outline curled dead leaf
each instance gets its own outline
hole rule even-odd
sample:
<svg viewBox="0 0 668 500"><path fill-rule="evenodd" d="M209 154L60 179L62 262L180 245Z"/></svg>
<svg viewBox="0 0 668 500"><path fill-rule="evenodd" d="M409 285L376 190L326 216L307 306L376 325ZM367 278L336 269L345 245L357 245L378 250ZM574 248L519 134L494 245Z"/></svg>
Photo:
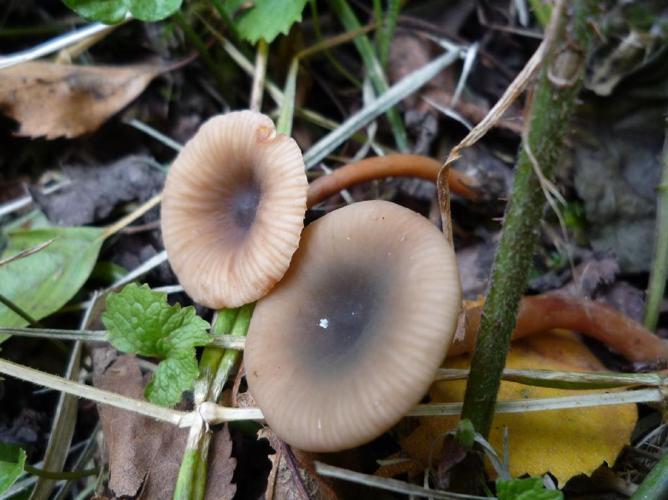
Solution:
<svg viewBox="0 0 668 500"><path fill-rule="evenodd" d="M96 130L110 117L136 98L157 75L171 68L162 65L146 64L123 66L84 66L37 61L25 63L0 70L0 110L21 124L15 135L52 139L60 137L72 138Z"/></svg>
<svg viewBox="0 0 668 500"><path fill-rule="evenodd" d="M561 485L577 474L590 474L605 462L612 465L623 447L628 444L637 419L636 404L621 405L516 414L500 414L495 416L489 441L500 454L502 448L504 427L509 429L509 442L510 472L514 478L526 474L538 476L550 471ZM599 371L605 368L576 337L566 332L548 334L514 342L507 359L506 367L511 368L575 371ZM428 468L430 457L440 457L444 435L455 428L458 417L429 417L421 419L420 427L402 441L402 448ZM502 381L499 393L499 400L546 398L603 391L577 391L528 386ZM448 402L463 401L466 381L436 382L429 392L435 402ZM447 368L465 368L469 366L470 356L460 356L446 361Z"/></svg>

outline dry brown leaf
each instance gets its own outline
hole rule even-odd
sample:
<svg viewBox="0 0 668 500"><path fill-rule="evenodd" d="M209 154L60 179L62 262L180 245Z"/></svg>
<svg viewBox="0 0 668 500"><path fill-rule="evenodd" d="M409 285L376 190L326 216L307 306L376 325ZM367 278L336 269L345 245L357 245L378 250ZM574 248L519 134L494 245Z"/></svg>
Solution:
<svg viewBox="0 0 668 500"><path fill-rule="evenodd" d="M515 414L499 414L495 416L489 440L499 453L502 449L504 426L509 432L510 473L514 478L526 474L536 477L550 471L561 485L577 474L590 474L605 462L612 465L624 445L628 444L637 419L636 404L620 405ZM577 371L599 371L605 369L596 357L570 332L556 332L514 342L506 362L507 368ZM440 455L444 435L455 428L459 417L429 417L421 419L421 426L401 442L402 448L412 457L421 461L424 466L429 466L430 457L435 461ZM499 393L499 400L546 398L608 391L578 391L529 386L502 381ZM430 391L433 400L439 402L462 401L466 381L435 382ZM467 368L471 356L460 356L446 361L447 368Z"/></svg>
<svg viewBox="0 0 668 500"><path fill-rule="evenodd" d="M20 127L16 134L20 136L53 138L62 137L72 138L96 130L110 117L136 98L156 76L168 68L160 65L145 64L126 66L85 66L44 62L27 62L0 71L0 111L19 122Z"/></svg>
<svg viewBox="0 0 668 500"><path fill-rule="evenodd" d="M184 449L188 431L154 419L104 405L98 405L100 418L108 452L110 474L109 487L118 497L129 496L148 499L161 498L171 498ZM108 350L99 350L95 356L96 369L93 381L95 386L134 398L143 399L145 381L136 358L122 355L105 369L109 363ZM237 490L232 481L237 461L231 456L232 444L228 429L226 428L213 434L208 467L206 500L231 499Z"/></svg>
<svg viewBox="0 0 668 500"><path fill-rule="evenodd" d="M264 496L267 500L334 500L338 497L331 485L327 483L326 479L316 474L313 465L313 455L294 449L290 449L268 428L262 428L258 433L258 439L267 439L271 447L275 450L274 454L269 456L272 466L267 483L267 489Z"/></svg>

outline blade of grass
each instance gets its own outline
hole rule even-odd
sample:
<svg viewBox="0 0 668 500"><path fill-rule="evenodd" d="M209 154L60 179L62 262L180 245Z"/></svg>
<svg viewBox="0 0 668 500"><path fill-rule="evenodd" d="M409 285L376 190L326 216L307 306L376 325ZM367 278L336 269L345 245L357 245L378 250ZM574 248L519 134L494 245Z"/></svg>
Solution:
<svg viewBox="0 0 668 500"><path fill-rule="evenodd" d="M445 68L457 60L460 56L460 50L449 50L418 70L407 76L391 87L370 105L366 106L356 113L352 115L337 128L314 144L304 155L304 159L307 169L314 166L349 138L357 131L382 114L388 109L424 85Z"/></svg>
<svg viewBox="0 0 668 500"><path fill-rule="evenodd" d="M264 83L266 75L267 61L268 60L269 44L261 38L258 43L253 78L249 109L256 111L260 111L262 106Z"/></svg>
<svg viewBox="0 0 668 500"><path fill-rule="evenodd" d="M377 57L372 44L367 36L359 36L354 42L358 51L361 56L369 76L377 93L381 95L387 92L389 87L380 63ZM360 29L361 25L352 9L346 0L330 0L330 5L346 30L350 31ZM386 113L394 135L397 147L400 151L405 152L409 150L408 138L401 118L396 109L387 108Z"/></svg>
<svg viewBox="0 0 668 500"><path fill-rule="evenodd" d="M49 438L43 461L43 469L56 473L62 473L70 448L77 420L78 399L65 393L61 393L57 404ZM82 350L82 345L81 341L76 341L73 346L65 373L65 377L69 380L76 380L79 375ZM30 500L48 500L56 484L56 480L47 476L40 476L35 487L30 496ZM86 329L97 319L94 314L97 295L94 295L81 323L80 329Z"/></svg>
<svg viewBox="0 0 668 500"><path fill-rule="evenodd" d="M387 7L384 20L382 14L382 8L380 0L374 0L374 10L376 21L380 26L376 34L376 45L381 66L385 69L389 58L390 48L397 22L401 6L401 0L387 0Z"/></svg>

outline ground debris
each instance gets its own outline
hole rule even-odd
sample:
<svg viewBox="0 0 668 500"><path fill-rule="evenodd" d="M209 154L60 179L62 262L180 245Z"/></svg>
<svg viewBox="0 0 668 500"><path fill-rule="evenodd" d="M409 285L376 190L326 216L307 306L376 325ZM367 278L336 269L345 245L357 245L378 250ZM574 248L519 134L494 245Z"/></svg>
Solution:
<svg viewBox="0 0 668 500"><path fill-rule="evenodd" d="M21 123L16 135L34 137L46 136L47 140L61 137L73 138L96 130L110 117L136 98L156 76L165 70L161 65L145 64L126 66L84 66L43 62L30 62L0 70L0 111Z"/></svg>

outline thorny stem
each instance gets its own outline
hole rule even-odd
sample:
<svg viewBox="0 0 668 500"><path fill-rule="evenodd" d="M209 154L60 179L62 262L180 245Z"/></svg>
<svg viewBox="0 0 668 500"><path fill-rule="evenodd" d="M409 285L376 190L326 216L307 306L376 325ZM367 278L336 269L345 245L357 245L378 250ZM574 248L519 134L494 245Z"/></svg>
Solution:
<svg viewBox="0 0 668 500"><path fill-rule="evenodd" d="M666 284L666 277L668 273L668 114L665 119L665 139L662 157L662 173L661 182L658 187L658 195L654 259L648 289L647 302L644 321L646 328L652 331L656 329Z"/></svg>
<svg viewBox="0 0 668 500"><path fill-rule="evenodd" d="M536 87L530 115L528 141L524 143L519 156L511 199L506 209L503 231L495 259L490 286L483 312L464 402L462 418L471 420L475 429L487 439L493 418L500 381L521 297L526 287L534 251L537 243L545 198L528 152L530 150L546 178L550 179L562 147L564 133L579 91L589 44L590 33L589 18L596 3L592 0L577 0L564 11L556 28L555 42L547 50L543 67Z"/></svg>

